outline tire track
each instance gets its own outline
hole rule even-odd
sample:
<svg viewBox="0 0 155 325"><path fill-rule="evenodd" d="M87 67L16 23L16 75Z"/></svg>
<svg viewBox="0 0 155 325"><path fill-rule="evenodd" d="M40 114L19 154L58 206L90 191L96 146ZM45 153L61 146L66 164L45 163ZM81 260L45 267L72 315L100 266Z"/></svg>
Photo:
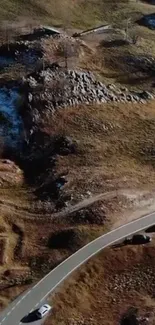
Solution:
<svg viewBox="0 0 155 325"><path fill-rule="evenodd" d="M24 219L28 219L32 220L34 218L36 221L36 216L40 219L44 219L46 218L50 220L59 219L57 218L65 217L75 212L85 208L93 204L94 203L103 199L107 199L116 197L118 194L122 194L122 191L112 191L110 192L102 193L87 199L85 199L82 201L59 212L55 213L39 213L39 211L34 212L30 212L25 209L18 206L11 202L0 200L0 209L5 210L8 212L8 210L12 213L16 214L17 215L23 213L26 215L24 216L19 215Z"/></svg>

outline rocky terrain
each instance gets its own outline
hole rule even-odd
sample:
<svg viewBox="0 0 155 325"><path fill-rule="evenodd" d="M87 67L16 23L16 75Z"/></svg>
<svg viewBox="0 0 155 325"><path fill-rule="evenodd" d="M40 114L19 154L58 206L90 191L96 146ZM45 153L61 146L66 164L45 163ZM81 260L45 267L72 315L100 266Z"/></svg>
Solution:
<svg viewBox="0 0 155 325"><path fill-rule="evenodd" d="M124 103L129 102L134 103L138 102L144 104L149 100L154 99L154 95L147 91L137 92L134 91L132 92L127 89L123 87L119 89L113 84L110 84L107 86L101 82L96 80L95 76L90 72L70 70L65 71L56 64L53 64L53 67L48 67L41 71L27 78L24 82L24 91L25 87L28 93L28 97L26 100L28 104L28 108L32 114L32 119L34 123L38 121L42 118L44 114L47 115L49 110L50 113L54 113L57 108L63 108L71 106L77 106L81 104L85 104L88 105L92 103L101 104L99 103L116 102L120 102Z"/></svg>
<svg viewBox="0 0 155 325"><path fill-rule="evenodd" d="M36 0L25 3L18 0L18 7L13 0L4 0L1 7L0 17L6 19L8 13L14 21L9 24L4 21L0 29L0 223L0 307L4 308L10 301L78 249L106 231L147 213L155 210L154 197L155 172L154 168L155 136L155 115L154 66L155 60L154 31L136 23L141 17L153 13L154 9L152 5L135 1L114 1L114 3L100 0L74 2L73 7L69 0L55 3L51 0L44 2ZM50 324L113 324L117 322L123 325L130 324L124 322L131 307L135 307L132 314L132 325L143 324L151 324L154 320L151 313L154 309L154 240L151 245L144 247L128 247L109 249L92 261L69 281L53 300L54 308L52 318L46 321ZM112 26L102 33L80 33L85 29L99 26L99 24ZM21 12L27 16L26 21L19 16ZM17 8L19 22L15 18ZM54 24L58 29L50 28ZM30 21L32 17L38 21ZM127 22L130 15L131 21Z"/></svg>

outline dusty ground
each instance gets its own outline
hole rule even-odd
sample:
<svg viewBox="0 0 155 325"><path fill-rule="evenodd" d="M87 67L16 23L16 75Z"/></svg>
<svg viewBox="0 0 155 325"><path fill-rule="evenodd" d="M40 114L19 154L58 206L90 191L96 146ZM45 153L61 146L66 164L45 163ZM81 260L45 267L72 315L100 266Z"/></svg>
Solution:
<svg viewBox="0 0 155 325"><path fill-rule="evenodd" d="M65 281L64 286L55 295L53 299L48 301L54 305L52 316L46 322L46 324L99 324L103 323L108 325L121 323L121 319L126 312L132 307L137 309L139 316L149 317L149 324L154 324L154 310L155 306L154 301L155 277L154 273L155 267L154 248L154 242L145 246L126 247L114 249L110 248L105 250L95 258L92 259L69 279Z"/></svg>
<svg viewBox="0 0 155 325"><path fill-rule="evenodd" d="M154 210L155 203L153 194L151 195L146 191L126 190L114 191L93 197L84 198L81 202L60 212L54 213L51 212L51 205L44 203L38 202L32 192L23 186L21 186L21 177L19 184L15 181L14 186L11 181L12 191L11 195L8 185L0 189L1 200L0 201L0 215L1 219L0 236L0 299L1 307L5 306L17 295L53 268L76 250L103 233L112 227L128 221ZM16 171L19 175L19 169L13 168L12 176L16 181ZM132 213L135 204L135 213Z"/></svg>
<svg viewBox="0 0 155 325"><path fill-rule="evenodd" d="M1 290L0 299L2 307L6 306L12 298L25 289L33 282L44 275L65 258L82 246L105 231L111 225L112 221L111 217L113 213L119 213L126 209L130 205L128 197L130 192L127 190L127 195L123 197L121 193L116 195L115 191L108 194L99 195L95 197L88 197L73 207L54 214L51 210L51 204L38 202L35 197L32 191L25 187L22 173L16 166L8 161L1 161L1 170L0 175L1 179L0 200L0 216L1 220L0 235L0 275L1 279L0 286ZM146 192L136 193L136 199L146 197Z"/></svg>
<svg viewBox="0 0 155 325"><path fill-rule="evenodd" d="M1 305L4 306L29 284L40 278L77 249L109 229L154 210L154 181L155 177L154 168L154 103L150 102L146 105L113 104L101 106L79 107L79 109L69 109L59 111L50 124L54 126L49 128L49 122L45 121L46 131L52 135L61 134L65 136L70 136L77 142L78 148L76 154L64 156L60 154L57 155L55 170L58 175L65 174L67 182L62 191L70 194L71 198L64 212L54 211L50 201L39 202L33 189L26 185L24 176L21 170L10 163L1 162L0 177L1 183L0 200L1 233L0 238L1 252L0 256L1 296ZM107 198L99 196L111 190L114 194ZM70 208L70 205L75 205L83 201L88 203L84 205L80 203L76 209ZM98 199L93 202L93 197L99 195Z"/></svg>
<svg viewBox="0 0 155 325"><path fill-rule="evenodd" d="M54 173L58 176L65 175L66 183L61 193L69 196L66 209L61 212L56 212L54 204L49 201L40 202L33 188L29 186L26 174L14 164L0 162L0 299L0 306L4 307L17 295L80 247L109 229L117 226L138 217L155 209L154 193L155 173L154 167L155 127L155 119L154 100L141 105L137 104L114 104L83 106L58 111L56 115L42 123L41 129L52 137L59 135L71 137L77 144L77 150L75 154L64 155L57 154ZM70 63L79 68L92 70L99 78L108 83L113 82L136 89L149 89L154 92L154 74L149 70L143 73L141 68L135 64L137 69L134 73L122 58L148 55L154 58L155 54L154 32L135 24L135 20L148 13L154 12L154 6L134 1L118 1L114 3L105 1L77 1L71 6L69 1L61 1L61 13L59 0L53 7L53 1L43 2L37 0L24 2L19 0L2 0L0 16L3 20L11 17L15 23L6 29L7 22L3 24L0 37L7 42L9 30L13 30L14 35L21 30L21 20L31 24L41 23L60 25L72 31L104 23L111 23L119 29L118 33L105 34L99 37L84 37L80 43L80 51L77 59ZM154 283L154 243L146 247L132 248L122 248L115 251L109 249L105 251L98 257L90 262L65 285L63 291L56 296L54 306L55 310L49 324L60 323L64 324L77 323L83 324L88 323L97 324L103 322L109 325L118 322L119 318L133 303L138 307L143 306L143 311L150 312L154 307L153 297ZM0 79L17 79L25 73L20 66L15 66L10 70L1 71ZM45 55L54 60L58 58L55 41L49 40L41 44L45 51ZM126 20L129 16L133 19L129 30L129 40L134 36L139 36L136 44L129 43L124 45L119 41L124 39L124 30L126 26ZM42 173L41 178L48 181L54 172L50 164ZM95 197L108 191L114 193L108 197ZM70 19L66 21L66 12ZM26 18L19 18L21 13ZM17 25L17 12L19 20ZM109 43L112 38L114 43Z"/></svg>

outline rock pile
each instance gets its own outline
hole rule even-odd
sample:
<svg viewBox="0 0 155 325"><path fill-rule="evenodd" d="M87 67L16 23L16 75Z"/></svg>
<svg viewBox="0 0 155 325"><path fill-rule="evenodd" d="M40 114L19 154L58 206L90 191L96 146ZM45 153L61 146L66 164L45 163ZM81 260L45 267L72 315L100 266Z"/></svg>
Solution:
<svg viewBox="0 0 155 325"><path fill-rule="evenodd" d="M28 66L30 65L31 66L37 63L42 57L43 53L41 47L37 42L31 43L28 41L16 41L18 42L13 42L9 44L9 48L8 49L8 45L5 44L0 47L0 68L8 67L11 65L16 63Z"/></svg>
<svg viewBox="0 0 155 325"><path fill-rule="evenodd" d="M56 64L55 64L28 77L24 82L28 87L28 101L30 106L34 109L40 107L51 111L54 112L56 108L61 107L76 106L80 104L102 103L113 102L134 102L146 103L146 101L155 98L152 94L146 91L140 92L129 92L127 88L122 88L118 89L115 85L111 84L107 86L101 82L96 80L95 76L89 71L85 72L83 71L65 70L61 68Z"/></svg>
<svg viewBox="0 0 155 325"><path fill-rule="evenodd" d="M155 285L155 278L154 267L150 266L143 266L143 268L140 264L139 267L136 267L129 271L131 272L123 272L119 274L115 274L115 275L108 286L110 290L113 290L119 294L125 291L128 292L132 290L138 291L146 289L149 294L153 294L154 293Z"/></svg>

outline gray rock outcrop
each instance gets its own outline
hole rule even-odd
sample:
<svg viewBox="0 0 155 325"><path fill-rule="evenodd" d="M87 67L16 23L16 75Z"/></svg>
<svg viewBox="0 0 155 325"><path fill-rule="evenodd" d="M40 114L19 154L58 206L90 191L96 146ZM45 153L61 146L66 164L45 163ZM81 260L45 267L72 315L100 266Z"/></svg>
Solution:
<svg viewBox="0 0 155 325"><path fill-rule="evenodd" d="M96 79L94 75L90 71L84 72L86 71L65 70L58 67L48 67L44 70L37 72L22 82L27 83L28 89L28 100L29 104L33 109L38 111L40 109L38 107L44 108L44 112L49 111L53 112L60 107L77 106L80 104L85 104L98 103L96 104L111 102L135 103L138 102L143 103L154 98L154 95L146 91L136 92L132 91L131 93L127 88L117 88L114 84L106 85Z"/></svg>

